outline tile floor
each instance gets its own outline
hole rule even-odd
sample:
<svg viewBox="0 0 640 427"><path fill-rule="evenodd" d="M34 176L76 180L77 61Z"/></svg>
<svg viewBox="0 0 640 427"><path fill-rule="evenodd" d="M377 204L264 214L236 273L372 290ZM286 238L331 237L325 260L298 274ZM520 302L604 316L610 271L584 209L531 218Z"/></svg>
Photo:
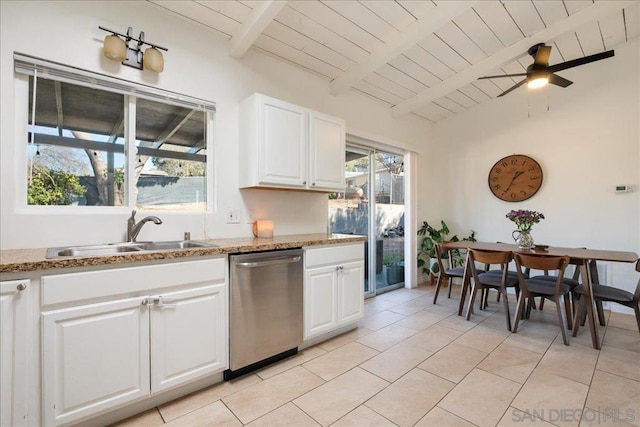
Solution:
<svg viewBox="0 0 640 427"><path fill-rule="evenodd" d="M640 426L640 338L634 316L607 312L607 327L601 327L602 351L592 349L588 327L582 328L569 347L563 345L553 303L546 304L544 312L534 311L530 320L522 322L516 335L507 332L502 305L492 301L488 310L474 314L469 322L456 315L457 299L441 297L436 306L432 304L433 287L422 286L412 290L401 289L365 301L365 316L357 329L302 351L298 355L232 381L219 384L125 420L117 426L153 426L165 424L172 426L399 426Z"/></svg>

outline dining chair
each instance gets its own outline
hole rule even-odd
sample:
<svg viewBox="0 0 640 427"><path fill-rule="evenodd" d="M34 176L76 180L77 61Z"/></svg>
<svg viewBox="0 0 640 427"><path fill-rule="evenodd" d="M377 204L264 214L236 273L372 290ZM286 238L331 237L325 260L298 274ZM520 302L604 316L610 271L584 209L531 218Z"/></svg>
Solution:
<svg viewBox="0 0 640 427"><path fill-rule="evenodd" d="M511 319L509 309L507 293L507 288L512 287L516 287L516 293L518 293L518 278L508 274L508 264L512 261L513 256L511 251L485 251L469 249L468 255L470 268L473 278L473 282L470 299L465 318L469 321L472 311L478 289L483 292L483 296L481 300L481 308L485 307L484 293L490 289L495 289L502 294L507 326L508 330L511 331ZM476 262L484 264L496 264L500 265L502 274L496 274L477 270Z"/></svg>
<svg viewBox="0 0 640 427"><path fill-rule="evenodd" d="M503 271L500 269L491 269L490 264L485 264L485 273L501 275ZM517 280L517 272L512 270L508 270L507 274L508 274L510 278L513 278ZM487 298L488 300L488 291L484 295L484 303L483 307L487 307L488 303ZM497 292L496 301L500 303L501 292ZM527 268L524 273L527 278L529 277L529 271ZM495 243L501 244L505 244L504 242L498 241ZM508 268L508 265L505 267ZM535 309L535 303L534 306Z"/></svg>
<svg viewBox="0 0 640 427"><path fill-rule="evenodd" d="M453 255L452 251L443 248L440 243L435 243L435 247L436 257L440 272L436 283L436 287L434 295L433 304L436 304L440 289L445 279L449 282L448 298L451 298L451 291L453 283L452 278L458 278L462 279L464 276L464 267L455 267L453 264ZM448 259L448 266L445 268L444 258Z"/></svg>
<svg viewBox="0 0 640 427"><path fill-rule="evenodd" d="M563 282L571 287L571 291L570 295L571 307L572 307L571 316L575 316L577 300L576 295L574 292L575 288L579 285L580 269L583 262L581 259L574 258L570 258L569 265L574 266L574 271L572 277L563 277ZM543 275L538 275L531 278L538 280L547 280L553 282L557 281L557 276L551 275L545 270ZM540 302L540 309L544 309L544 297ZM570 320L568 318L569 325L569 329L571 329ZM587 249L584 247L580 249Z"/></svg>
<svg viewBox="0 0 640 427"><path fill-rule="evenodd" d="M518 299L516 312L514 323L513 333L517 332L518 324L524 313L526 302L538 297L551 300L555 302L564 344L569 346L568 325L567 316L570 316L571 310L569 301L566 297L570 290L570 286L564 283L563 279L565 270L569 262L569 256L524 255L517 252L514 257L516 263L520 289L520 294ZM532 278L526 279L523 273L523 268L528 268L532 270L556 271L557 273L555 282L550 280L544 280Z"/></svg>
<svg viewBox="0 0 640 427"><path fill-rule="evenodd" d="M631 308L634 310L639 332L640 332L640 277L633 293L622 289L611 286L598 284L592 284L593 301L597 303L608 302L617 303ZM582 284L575 288L575 293L581 296L579 306L576 312L574 320L573 336L576 336L580 325L584 324L584 320L586 317L586 299L583 297L584 293L584 288ZM640 259L638 259L635 266L635 270L640 273Z"/></svg>

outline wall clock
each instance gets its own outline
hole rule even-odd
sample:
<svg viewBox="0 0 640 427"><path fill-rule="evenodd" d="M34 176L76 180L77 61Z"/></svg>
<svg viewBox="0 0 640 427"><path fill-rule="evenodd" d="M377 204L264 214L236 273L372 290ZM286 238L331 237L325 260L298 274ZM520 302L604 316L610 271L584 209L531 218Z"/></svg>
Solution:
<svg viewBox="0 0 640 427"><path fill-rule="evenodd" d="M538 162L529 156L521 155L509 155L497 161L490 170L488 177L488 184L491 191L495 196L502 200L510 202L518 202L529 199L539 190L542 184L543 176L542 169Z"/></svg>

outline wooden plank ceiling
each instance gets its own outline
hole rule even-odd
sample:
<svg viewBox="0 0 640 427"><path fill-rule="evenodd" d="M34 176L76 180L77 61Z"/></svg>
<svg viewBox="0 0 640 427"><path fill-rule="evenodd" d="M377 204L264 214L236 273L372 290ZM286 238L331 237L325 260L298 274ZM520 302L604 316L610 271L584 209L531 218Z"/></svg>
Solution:
<svg viewBox="0 0 640 427"><path fill-rule="evenodd" d="M251 47L327 79L332 94L337 95L354 90L388 106L394 116L413 114L432 122L437 122L495 97L519 81L518 77L487 80L476 80L483 75L523 73L533 60L526 52L531 45L542 43L552 46L550 65L609 50L639 36L640 2L605 0L494 0L468 1L434 0L291 0L287 1L233 0L147 0L159 7L209 29L216 35L230 40L230 54L239 58ZM562 91L560 87L552 86L552 91Z"/></svg>

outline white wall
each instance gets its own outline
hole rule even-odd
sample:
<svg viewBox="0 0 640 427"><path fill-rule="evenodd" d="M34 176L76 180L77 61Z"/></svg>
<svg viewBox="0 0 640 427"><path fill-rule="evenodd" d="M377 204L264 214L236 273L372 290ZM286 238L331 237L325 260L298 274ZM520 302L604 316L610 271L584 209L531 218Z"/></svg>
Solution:
<svg viewBox="0 0 640 427"><path fill-rule="evenodd" d="M17 200L16 187L25 185L24 119L16 115L16 101L12 54L18 52L217 102L215 136L216 213L212 214L159 214L165 223L160 226L146 225L139 239L179 239L185 231L191 231L193 239L204 238L249 236L248 211L254 209L258 217L275 219L277 234L285 234L326 231L327 213L327 194L255 190L238 190L238 103L253 92L259 92L345 119L348 127L385 140L399 141L417 151L424 151L431 132L428 122L410 116L393 120L388 107L352 91L339 97L329 96L329 82L255 50L251 50L239 61L228 56L229 42L215 33L148 2L138 1L109 2L87 1L51 2L2 1L0 5L0 79L1 105L0 155L1 159L0 228L0 249L6 249L117 241L123 239L129 208L114 208L107 212L87 214L85 210L40 213L24 209L24 202ZM131 25L135 34L144 30L147 39L170 49L165 55L165 71L157 76L106 60L102 55L102 41L106 33L98 29L98 25L124 32ZM225 215L229 209L242 209L243 224L226 225Z"/></svg>
<svg viewBox="0 0 640 427"><path fill-rule="evenodd" d="M615 48L616 57L558 73L575 83L567 88L550 87L548 95L549 111L546 92L528 92L523 88L449 119L437 123L434 127L435 156L444 160L430 163L433 168L428 175L434 178L429 190L432 197L420 200L420 207L434 221L445 218L456 232L466 234L470 228L476 230L478 240L510 242L514 226L504 215L512 209L529 209L543 212L547 218L533 227L533 236L536 242L559 246L592 248L640 252L640 94L639 43L637 39ZM494 197L487 186L488 171L498 159L514 153L529 155L541 164L544 175L543 185L536 195L522 203L508 203ZM608 278L631 290L635 288L637 277L632 265L619 263L608 266ZM614 194L614 186L623 184L632 185L633 193Z"/></svg>

